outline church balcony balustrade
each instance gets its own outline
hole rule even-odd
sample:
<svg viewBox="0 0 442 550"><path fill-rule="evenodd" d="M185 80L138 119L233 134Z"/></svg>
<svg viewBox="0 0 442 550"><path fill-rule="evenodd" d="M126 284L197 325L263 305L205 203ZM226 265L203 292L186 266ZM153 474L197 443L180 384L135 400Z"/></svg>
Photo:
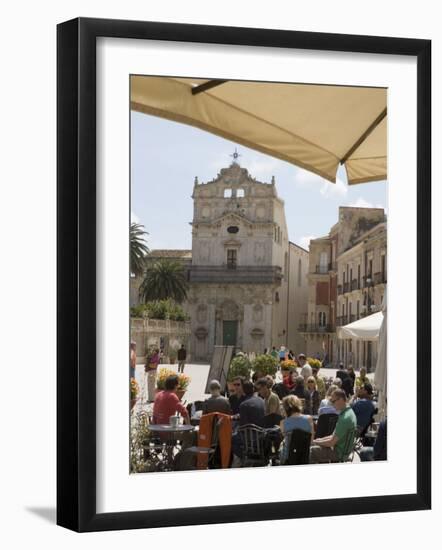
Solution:
<svg viewBox="0 0 442 550"><path fill-rule="evenodd" d="M238 264L234 270L226 265L216 266L189 266L188 275L188 281L191 283L232 283L239 284L243 283L248 284L280 284L283 278L282 269L277 266L239 266Z"/></svg>

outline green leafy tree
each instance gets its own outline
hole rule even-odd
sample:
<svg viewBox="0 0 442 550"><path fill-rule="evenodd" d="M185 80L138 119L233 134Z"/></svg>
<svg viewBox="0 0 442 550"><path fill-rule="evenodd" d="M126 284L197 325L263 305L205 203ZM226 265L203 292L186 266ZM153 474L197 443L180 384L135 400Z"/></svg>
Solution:
<svg viewBox="0 0 442 550"><path fill-rule="evenodd" d="M146 255L150 252L145 242L145 237L148 233L144 229L143 225L136 223L131 223L130 230L130 258L131 272L136 276L142 275L145 265L145 261Z"/></svg>
<svg viewBox="0 0 442 550"><path fill-rule="evenodd" d="M187 297L188 284L183 267L179 262L167 259L159 259L147 267L143 280L140 286L139 293L140 299L145 303L149 301L170 299L181 304Z"/></svg>

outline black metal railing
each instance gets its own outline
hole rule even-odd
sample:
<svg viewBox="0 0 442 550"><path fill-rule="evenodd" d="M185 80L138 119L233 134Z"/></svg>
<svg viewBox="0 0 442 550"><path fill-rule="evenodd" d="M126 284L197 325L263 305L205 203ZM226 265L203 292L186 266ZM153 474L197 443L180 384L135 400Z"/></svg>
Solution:
<svg viewBox="0 0 442 550"><path fill-rule="evenodd" d="M387 281L386 274L381 272L378 272L374 274L373 280L375 285L380 284L385 284Z"/></svg>
<svg viewBox="0 0 442 550"><path fill-rule="evenodd" d="M334 332L334 327L331 325L308 324L307 324L301 324L297 327L299 332L321 333L329 333Z"/></svg>

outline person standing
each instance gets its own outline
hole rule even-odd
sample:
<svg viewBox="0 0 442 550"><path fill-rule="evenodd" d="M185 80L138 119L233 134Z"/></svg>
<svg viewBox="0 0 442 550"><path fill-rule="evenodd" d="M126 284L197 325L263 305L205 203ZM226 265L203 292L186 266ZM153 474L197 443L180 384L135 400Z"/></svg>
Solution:
<svg viewBox="0 0 442 550"><path fill-rule="evenodd" d="M298 363L301 368L300 375L304 378L304 382L306 383L308 378L312 376L312 368L307 361L305 354L302 353L298 355Z"/></svg>
<svg viewBox="0 0 442 550"><path fill-rule="evenodd" d="M131 341L130 346L130 378L135 378L136 364L137 359L136 352L136 343L135 341Z"/></svg>
<svg viewBox="0 0 442 550"><path fill-rule="evenodd" d="M177 353L178 365L178 373L184 373L185 362L185 360L186 362L187 352L185 347L183 343Z"/></svg>
<svg viewBox="0 0 442 550"><path fill-rule="evenodd" d="M147 355L146 360L145 368L145 372L147 380L147 401L152 403L155 399L155 390L156 380L158 365L160 361L160 353L159 349L155 349L152 355Z"/></svg>

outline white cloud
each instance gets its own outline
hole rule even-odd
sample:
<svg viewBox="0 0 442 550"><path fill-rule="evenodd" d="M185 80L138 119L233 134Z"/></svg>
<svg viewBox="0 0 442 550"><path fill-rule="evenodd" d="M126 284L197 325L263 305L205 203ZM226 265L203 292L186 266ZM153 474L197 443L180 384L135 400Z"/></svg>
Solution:
<svg viewBox="0 0 442 550"><path fill-rule="evenodd" d="M297 168L295 170L295 175L294 179L295 183L298 187L303 188L309 187L313 185L318 185L323 184L324 180L322 177L306 170Z"/></svg>
<svg viewBox="0 0 442 550"><path fill-rule="evenodd" d="M336 178L336 183L332 183L326 180L323 180L323 184L320 190L321 195L326 198L339 197L343 197L347 195L348 191L348 186L340 177Z"/></svg>
<svg viewBox="0 0 442 550"><path fill-rule="evenodd" d="M346 205L350 207L369 208L374 208L374 206L373 204L362 197L359 197L356 201L350 203Z"/></svg>
<svg viewBox="0 0 442 550"><path fill-rule="evenodd" d="M307 250L309 250L310 240L313 239L318 238L314 235L309 235L307 236L303 236L296 240L296 243L303 248Z"/></svg>
<svg viewBox="0 0 442 550"><path fill-rule="evenodd" d="M385 209L383 205L381 204L374 204L368 201L362 197L357 197L359 198L355 201L351 202L345 205L350 207L369 208L383 208Z"/></svg>

